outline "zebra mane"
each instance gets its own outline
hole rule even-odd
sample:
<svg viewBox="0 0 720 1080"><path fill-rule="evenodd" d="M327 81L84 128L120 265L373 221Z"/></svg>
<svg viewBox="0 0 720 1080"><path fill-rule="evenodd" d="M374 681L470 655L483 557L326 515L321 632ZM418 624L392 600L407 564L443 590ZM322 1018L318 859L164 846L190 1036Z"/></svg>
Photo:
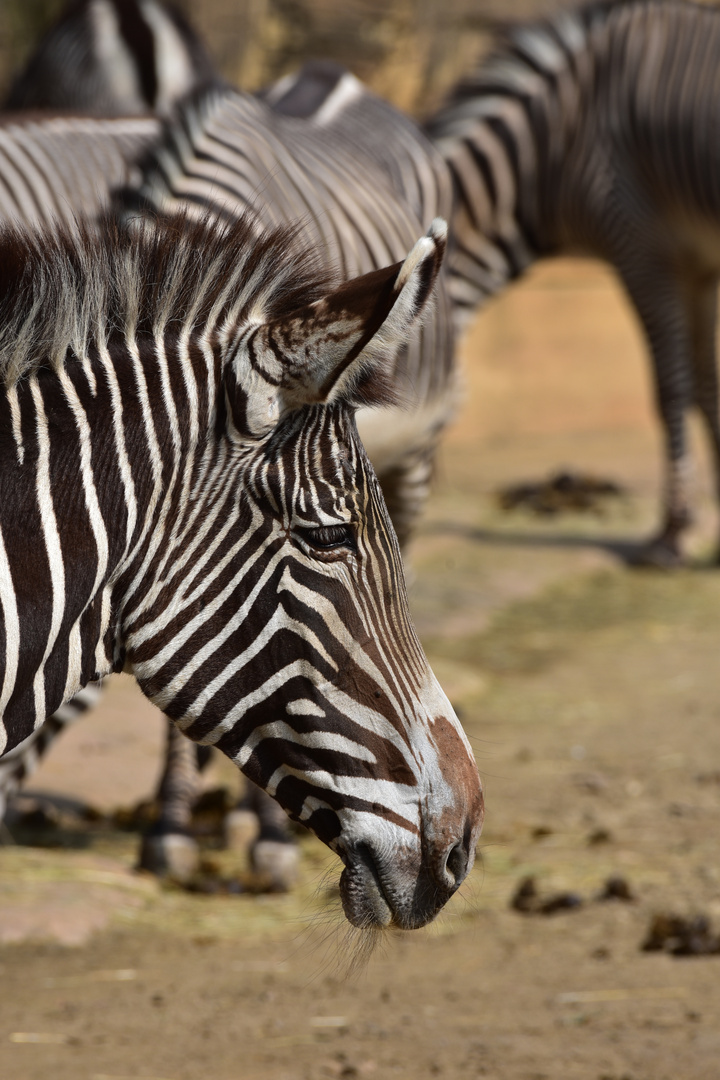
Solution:
<svg viewBox="0 0 720 1080"><path fill-rule="evenodd" d="M229 223L206 219L198 221L180 213L153 220L123 222L111 216L104 219L99 227L77 220L74 229L32 232L15 225L0 228L0 379L7 388L44 366L59 370L71 356L84 357L90 347L118 338L154 337L190 329L229 331L251 313L254 319L272 320L284 317L323 295L328 285L327 276L317 269L318 262L296 243L296 229L285 227L260 233L246 217Z"/></svg>

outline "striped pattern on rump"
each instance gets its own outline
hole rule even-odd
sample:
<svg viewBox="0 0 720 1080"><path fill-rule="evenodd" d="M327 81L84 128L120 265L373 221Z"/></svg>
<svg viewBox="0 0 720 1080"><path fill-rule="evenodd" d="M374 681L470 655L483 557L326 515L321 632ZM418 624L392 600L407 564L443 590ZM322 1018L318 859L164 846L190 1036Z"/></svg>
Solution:
<svg viewBox="0 0 720 1080"><path fill-rule="evenodd" d="M0 115L0 220L33 228L74 228L75 219L81 216L90 221L108 207L111 189L139 180L140 174L132 164L160 135L160 122L150 117L142 118L101 119L76 116L26 116L22 114Z"/></svg>

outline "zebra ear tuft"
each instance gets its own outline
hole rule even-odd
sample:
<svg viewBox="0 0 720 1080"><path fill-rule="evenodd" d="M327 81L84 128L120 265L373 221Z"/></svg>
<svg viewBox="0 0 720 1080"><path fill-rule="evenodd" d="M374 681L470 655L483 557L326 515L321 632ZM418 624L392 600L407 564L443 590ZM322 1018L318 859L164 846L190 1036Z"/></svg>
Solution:
<svg viewBox="0 0 720 1080"><path fill-rule="evenodd" d="M399 397L389 375L389 361L408 338L431 293L441 265L447 238L447 225L436 218L427 235L419 240L403 262L362 276L341 285L316 302L281 319L252 327L244 334L234 359L226 386L233 423L241 437L261 437L271 432L285 413L309 404L327 404L341 399L353 406L393 403Z"/></svg>
<svg viewBox="0 0 720 1080"><path fill-rule="evenodd" d="M398 398L388 372L388 362L408 338L431 293L441 265L447 238L447 225L436 218L427 235L419 240L402 263L366 274L341 285L316 302L281 319L257 326L245 334L233 361L233 388L228 389L233 418L241 434L258 436L270 431L284 414L305 405L345 401L354 406L390 403Z"/></svg>
<svg viewBox="0 0 720 1080"><path fill-rule="evenodd" d="M406 343L430 296L442 263L447 241L447 225L443 220L435 218L427 235L419 240L403 262L347 282L309 308L307 322L315 336L315 348L299 371L290 371L284 387L289 401L297 394L301 404L313 401L326 403L341 399L353 405L389 404L398 399L398 391L392 382L389 362L401 346Z"/></svg>

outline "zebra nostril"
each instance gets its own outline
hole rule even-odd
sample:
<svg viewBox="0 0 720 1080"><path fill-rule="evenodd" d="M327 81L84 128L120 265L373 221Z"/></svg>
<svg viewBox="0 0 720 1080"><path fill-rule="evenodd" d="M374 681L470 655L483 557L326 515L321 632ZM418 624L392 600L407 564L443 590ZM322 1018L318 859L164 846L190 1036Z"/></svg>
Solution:
<svg viewBox="0 0 720 1080"><path fill-rule="evenodd" d="M458 841L448 851L444 864L444 877L448 886L456 889L462 882L466 876L468 864L468 853L462 841Z"/></svg>

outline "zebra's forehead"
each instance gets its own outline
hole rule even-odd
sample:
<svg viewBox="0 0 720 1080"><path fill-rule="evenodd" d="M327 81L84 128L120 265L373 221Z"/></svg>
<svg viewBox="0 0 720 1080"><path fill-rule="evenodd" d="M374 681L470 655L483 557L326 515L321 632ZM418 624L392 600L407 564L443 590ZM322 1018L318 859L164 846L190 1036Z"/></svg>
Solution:
<svg viewBox="0 0 720 1080"><path fill-rule="evenodd" d="M325 454L319 461L331 471L347 476L348 470L360 466L360 458L364 456L356 425L354 408L341 400L327 405L309 405L293 411L283 419L265 445L264 456L267 461L281 461L292 455L295 461L299 455L316 456L321 450Z"/></svg>
<svg viewBox="0 0 720 1080"><path fill-rule="evenodd" d="M317 514L326 513L346 520L359 516L377 482L358 435L353 408L341 401L329 405L306 406L293 412L282 421L273 435L259 451L258 463L258 478L286 506L304 514L312 510Z"/></svg>

